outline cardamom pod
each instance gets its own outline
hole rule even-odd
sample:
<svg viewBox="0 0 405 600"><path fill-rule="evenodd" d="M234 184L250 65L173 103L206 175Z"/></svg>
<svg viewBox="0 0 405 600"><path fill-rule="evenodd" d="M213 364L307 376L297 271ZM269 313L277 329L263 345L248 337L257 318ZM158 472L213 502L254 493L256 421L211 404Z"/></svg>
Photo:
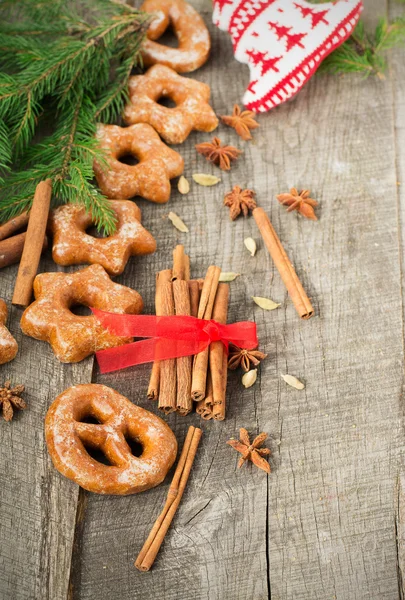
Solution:
<svg viewBox="0 0 405 600"><path fill-rule="evenodd" d="M239 273L229 272L221 272L219 279L220 282L230 282L235 280L240 275Z"/></svg>
<svg viewBox="0 0 405 600"><path fill-rule="evenodd" d="M273 310L279 307L281 305L278 303L276 303L272 300L267 298L261 297L252 297L253 301L261 308L265 310Z"/></svg>
<svg viewBox="0 0 405 600"><path fill-rule="evenodd" d="M174 226L175 227L180 231L184 233L190 232L188 228L182 220L177 214L173 212L169 212L168 217Z"/></svg>
<svg viewBox="0 0 405 600"><path fill-rule="evenodd" d="M178 183L177 187L179 192L184 195L189 193L190 189L190 185L187 179L182 175L179 180Z"/></svg>
<svg viewBox="0 0 405 600"><path fill-rule="evenodd" d="M295 389L301 390L305 388L305 385L298 379L294 376L287 374L281 374L281 376L286 383L292 387L297 388Z"/></svg>
<svg viewBox="0 0 405 600"><path fill-rule="evenodd" d="M254 385L257 379L257 369L252 369L243 375L242 379L242 383L246 389Z"/></svg>
<svg viewBox="0 0 405 600"><path fill-rule="evenodd" d="M256 243L254 239L250 237L249 237L244 240L244 244L248 251L250 252L252 257L255 255L257 248Z"/></svg>
<svg viewBox="0 0 405 600"><path fill-rule="evenodd" d="M213 175L201 173L197 173L192 175L193 180L198 184L204 186L211 186L215 185L221 181L221 179Z"/></svg>

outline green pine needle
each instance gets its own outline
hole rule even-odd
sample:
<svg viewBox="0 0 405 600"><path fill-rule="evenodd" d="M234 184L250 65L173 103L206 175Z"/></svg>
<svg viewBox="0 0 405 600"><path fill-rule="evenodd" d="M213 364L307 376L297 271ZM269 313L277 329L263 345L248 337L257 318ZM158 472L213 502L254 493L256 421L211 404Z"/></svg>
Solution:
<svg viewBox="0 0 405 600"><path fill-rule="evenodd" d="M357 73L366 78L372 74L383 79L387 66L385 53L392 48L405 43L405 18L399 18L389 24L386 19L380 19L373 35L366 33L363 22L361 20L352 35L349 39L327 57L322 63L320 67L320 72L328 72L337 74L346 73Z"/></svg>
<svg viewBox="0 0 405 600"><path fill-rule="evenodd" d="M1 177L1 173L8 173L12 159L12 151L9 133L8 129L4 121L0 119L0 183L3 184L5 178Z"/></svg>
<svg viewBox="0 0 405 600"><path fill-rule="evenodd" d="M127 84L133 68L140 64L140 49L150 17L114 0L20 0L17 4L10 0L0 0L0 175L3 179L0 195L0 223L30 208L36 186L42 179L51 178L53 182L53 205L68 202L81 203L91 213L97 226L108 234L115 230L115 217L109 200L103 196L93 183L93 161L106 161L95 139L96 123L100 119L111 121L118 117L127 98ZM45 113L52 116L46 120L53 124L53 131L41 141L34 144L40 119Z"/></svg>

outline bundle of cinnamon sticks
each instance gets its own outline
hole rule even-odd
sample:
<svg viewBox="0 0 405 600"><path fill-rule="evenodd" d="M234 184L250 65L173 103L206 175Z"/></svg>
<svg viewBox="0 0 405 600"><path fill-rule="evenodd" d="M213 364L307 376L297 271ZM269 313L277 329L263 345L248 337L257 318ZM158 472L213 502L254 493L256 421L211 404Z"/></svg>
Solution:
<svg viewBox="0 0 405 600"><path fill-rule="evenodd" d="M227 354L221 341L212 342L207 349L193 357L189 356L157 362L153 364L148 391L148 399L157 400L159 408L166 414L176 411L182 415L188 415L196 406L196 411L206 420L221 420L225 419L227 374ZM182 245L177 245L173 252L173 268L158 272L156 280L155 306L157 316L188 315L203 319L212 319L225 325L227 319L229 286L219 281L221 271L219 267L210 266L204 279L190 279L190 261Z"/></svg>

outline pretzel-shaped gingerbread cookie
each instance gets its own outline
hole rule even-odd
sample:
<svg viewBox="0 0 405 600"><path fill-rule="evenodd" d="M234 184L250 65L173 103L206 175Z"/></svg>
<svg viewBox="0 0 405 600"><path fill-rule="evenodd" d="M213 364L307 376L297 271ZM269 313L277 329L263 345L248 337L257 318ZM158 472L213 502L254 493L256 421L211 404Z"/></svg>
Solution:
<svg viewBox="0 0 405 600"><path fill-rule="evenodd" d="M201 16L192 6L183 0L146 0L141 7L143 11L156 14L147 32L147 38L142 45L142 56L145 67L158 63L170 67L179 73L192 72L204 64L208 57L210 49L210 38L208 30ZM178 47L174 48L160 44L156 42L165 31L171 24L178 39Z"/></svg>
<svg viewBox="0 0 405 600"><path fill-rule="evenodd" d="M178 144L184 142L192 130L211 132L218 126L218 120L213 110L208 103L210 95L210 89L208 85L198 81L178 75L174 70L162 65L154 65L145 74L131 77L129 81L129 87L130 103L125 107L124 118L127 123L148 123L157 131L168 144ZM173 109L162 105L157 101L162 97L167 97L174 101L176 105Z"/></svg>
<svg viewBox="0 0 405 600"><path fill-rule="evenodd" d="M99 125L97 135L101 146L106 152L106 157L108 164L107 170L96 162L94 164L94 170L99 186L104 194L111 198L121 198L128 199L135 196L139 196L158 203L166 203L169 199L171 190L170 179L179 176L183 172L184 162L179 154L164 144L154 129L148 124L139 123L126 128L122 128L115 125ZM129 165L119 161L120 157L130 154L140 161L137 165Z"/></svg>
<svg viewBox="0 0 405 600"><path fill-rule="evenodd" d="M4 364L14 359L18 351L18 345L15 339L8 330L5 325L8 313L7 306L4 300L0 299L0 364Z"/></svg>
<svg viewBox="0 0 405 600"><path fill-rule="evenodd" d="M99 350L130 342L132 338L120 337L105 330L94 316L81 316L73 313L70 308L78 304L111 312L137 314L142 311L143 305L141 296L134 290L113 282L101 265L95 264L74 273L66 273L56 272L39 274L34 281L34 292L36 300L24 311L20 323L23 333L34 338L48 342L59 360L66 363L77 362Z"/></svg>
<svg viewBox="0 0 405 600"><path fill-rule="evenodd" d="M52 212L50 219L50 227L53 234L52 258L56 263L65 266L86 263L102 265L109 274L118 275L122 273L131 255L142 255L155 252L156 242L152 235L140 225L141 211L133 201L115 200L110 202L117 218L117 229L114 235L104 238L97 238L90 235L85 231L94 223L91 215L82 206L67 204L59 207Z"/></svg>
<svg viewBox="0 0 405 600"><path fill-rule="evenodd" d="M48 410L45 422L45 435L49 453L56 469L85 489L100 494L128 495L144 491L161 483L174 462L177 451L177 441L169 426L157 416L146 410L133 404L126 398L107 386L94 384L72 386L56 398ZM102 463L90 455L93 449L101 451L108 461L108 465ZM130 444L132 440L142 447L139 457L132 454Z"/></svg>

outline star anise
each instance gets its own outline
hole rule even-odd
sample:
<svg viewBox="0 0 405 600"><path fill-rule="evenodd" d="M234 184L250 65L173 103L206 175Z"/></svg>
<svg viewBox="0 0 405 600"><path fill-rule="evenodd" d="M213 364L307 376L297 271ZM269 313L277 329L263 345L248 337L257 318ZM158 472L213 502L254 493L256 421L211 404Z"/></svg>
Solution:
<svg viewBox="0 0 405 600"><path fill-rule="evenodd" d="M289 193L284 193L277 196L277 200L283 205L288 206L287 213L296 210L305 217L312 220L317 220L314 210L314 207L318 205L317 201L309 197L311 191L307 190L303 190L299 193L296 188L291 188Z"/></svg>
<svg viewBox="0 0 405 600"><path fill-rule="evenodd" d="M255 193L253 190L249 189L242 190L242 188L238 186L234 186L231 192L227 193L224 198L224 205L230 208L230 217L233 221L240 215L241 211L245 217L248 216L249 210L253 210L257 206L254 197Z"/></svg>
<svg viewBox="0 0 405 600"><path fill-rule="evenodd" d="M3 387L0 387L0 405L2 409L3 416L6 421L11 421L13 417L14 409L26 409L26 403L20 396L23 392L26 386L22 385L18 385L12 388L11 387L11 381L6 381Z"/></svg>
<svg viewBox="0 0 405 600"><path fill-rule="evenodd" d="M238 462L239 469L243 465L245 461L250 460L254 465L268 473L271 471L268 461L262 457L272 454L268 448L259 448L263 444L267 437L267 433L260 433L253 441L251 445L249 435L246 429L240 427L240 441L232 439L226 442L243 455Z"/></svg>
<svg viewBox="0 0 405 600"><path fill-rule="evenodd" d="M255 113L249 110L241 111L240 107L235 104L234 106L232 115L224 115L220 117L225 124L235 129L236 133L244 140L251 140L252 138L250 131L260 126L255 119Z"/></svg>
<svg viewBox="0 0 405 600"><path fill-rule="evenodd" d="M219 166L223 170L230 170L232 160L236 160L242 152L233 146L221 146L220 138L214 137L211 142L206 142L195 145L196 150L201 154L209 161Z"/></svg>
<svg viewBox="0 0 405 600"><path fill-rule="evenodd" d="M267 357L267 354L263 353L258 350L249 350L241 348L233 344L229 344L228 369L235 370L240 366L246 372L250 371L251 365L255 367L259 365L261 361Z"/></svg>

